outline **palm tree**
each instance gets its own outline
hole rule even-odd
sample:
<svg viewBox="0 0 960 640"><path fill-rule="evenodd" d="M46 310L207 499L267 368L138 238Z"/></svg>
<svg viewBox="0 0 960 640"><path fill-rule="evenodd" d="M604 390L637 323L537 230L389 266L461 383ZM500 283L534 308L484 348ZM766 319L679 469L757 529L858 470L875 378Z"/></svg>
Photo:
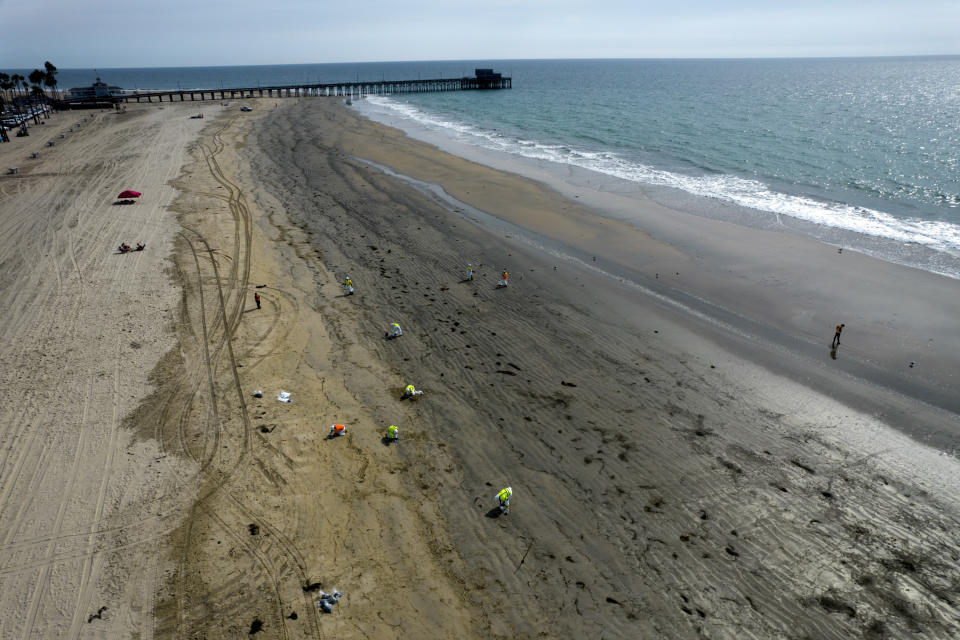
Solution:
<svg viewBox="0 0 960 640"><path fill-rule="evenodd" d="M31 90L32 92L34 108L34 120L36 124L40 124L40 114L36 110L36 105L38 104L42 106L42 114L45 120L50 118L48 106L49 99L43 88L39 85L34 85Z"/></svg>
<svg viewBox="0 0 960 640"><path fill-rule="evenodd" d="M5 107L6 97L5 92L9 90L12 86L9 74L0 72L0 117L2 117L5 111ZM0 141L5 142L9 142L9 138L6 131L6 128L0 125Z"/></svg>
<svg viewBox="0 0 960 640"><path fill-rule="evenodd" d="M24 105L29 104L29 96L30 86L28 78L22 75L18 75ZM26 128L26 125L23 126Z"/></svg>
<svg viewBox="0 0 960 640"><path fill-rule="evenodd" d="M26 80L21 74L13 74L11 77L12 86L14 93L13 100L18 116L22 116L22 100L19 99L19 93L21 86L21 82L27 87ZM21 129L26 129L25 123L21 122Z"/></svg>
<svg viewBox="0 0 960 640"><path fill-rule="evenodd" d="M46 77L46 73L38 69L34 69L29 75L29 80L31 84L30 90L31 100L31 104L35 106L37 99L42 99L45 95L41 86ZM39 124L39 118L34 108L32 109L34 120L36 124Z"/></svg>
<svg viewBox="0 0 960 640"><path fill-rule="evenodd" d="M12 90L11 97L11 101L16 104L19 88L20 74L12 74L10 77L10 89Z"/></svg>
<svg viewBox="0 0 960 640"><path fill-rule="evenodd" d="M52 89L55 99L59 100L60 98L57 89L57 84L56 75L58 71L56 66L47 60L44 65L46 73L45 75L44 84Z"/></svg>
<svg viewBox="0 0 960 640"><path fill-rule="evenodd" d="M9 74L0 72L0 102L0 115L3 111L2 103L3 104L9 99L6 93L12 86Z"/></svg>
<svg viewBox="0 0 960 640"><path fill-rule="evenodd" d="M24 90L29 87L27 80L23 75L17 74L13 74L11 78L14 84L15 95L19 97Z"/></svg>

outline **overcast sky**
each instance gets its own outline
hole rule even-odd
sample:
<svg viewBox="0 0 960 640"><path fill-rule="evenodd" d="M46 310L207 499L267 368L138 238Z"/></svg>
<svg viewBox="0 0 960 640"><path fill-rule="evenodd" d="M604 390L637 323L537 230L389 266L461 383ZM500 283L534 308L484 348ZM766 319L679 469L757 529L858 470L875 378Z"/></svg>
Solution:
<svg viewBox="0 0 960 640"><path fill-rule="evenodd" d="M960 0L500 0L473 2L449 0L0 0L0 68L36 67L49 59L62 68L92 67L191 66L418 60L581 58L860 56L960 54Z"/></svg>

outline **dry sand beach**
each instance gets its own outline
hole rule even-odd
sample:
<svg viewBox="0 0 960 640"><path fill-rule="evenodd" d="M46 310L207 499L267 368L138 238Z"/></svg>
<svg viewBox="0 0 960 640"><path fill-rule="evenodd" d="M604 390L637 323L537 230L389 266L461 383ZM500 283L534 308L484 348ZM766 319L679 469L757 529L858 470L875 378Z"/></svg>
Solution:
<svg viewBox="0 0 960 640"><path fill-rule="evenodd" d="M7 407L0 431L0 637L199 638L566 638L585 634L606 638L950 638L960 635L957 526L955 377L960 370L955 323L960 283L773 231L750 231L610 194L576 194L453 156L359 117L334 99L253 101L253 113L205 103L205 120L189 120L197 105L134 105L125 113L58 114L25 138L0 146L0 166L21 166L20 174L0 177L0 259L5 306L0 359ZM514 490L511 512L498 517L493 494L509 484ZM110 206L116 193L129 187L145 193L136 206ZM832 325L848 323L837 361L828 356ZM319 593L344 591L331 615L317 611ZM119 242L147 242L144 252L116 254ZM399 400L408 382L426 391L414 401ZM390 423L400 427L398 444L381 439ZM390 322L403 326L403 338L384 340ZM326 439L334 422L347 425L346 436ZM511 272L509 288L495 287L502 268ZM467 262L478 270L474 281L463 281ZM343 295L348 276L357 294Z"/></svg>

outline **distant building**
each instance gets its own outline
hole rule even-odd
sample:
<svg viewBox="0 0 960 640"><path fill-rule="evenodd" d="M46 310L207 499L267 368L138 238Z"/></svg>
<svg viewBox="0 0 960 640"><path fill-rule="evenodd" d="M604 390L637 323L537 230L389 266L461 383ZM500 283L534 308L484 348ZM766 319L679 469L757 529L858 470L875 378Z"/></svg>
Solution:
<svg viewBox="0 0 960 640"><path fill-rule="evenodd" d="M476 68L475 71L475 76L479 79L499 80L501 77L501 73L496 73L491 69L484 69Z"/></svg>
<svg viewBox="0 0 960 640"><path fill-rule="evenodd" d="M465 78L464 82L469 85L469 88L480 89L495 89L504 88L505 84L500 73L495 72L491 69L475 68L475 78Z"/></svg>
<svg viewBox="0 0 960 640"><path fill-rule="evenodd" d="M106 97L123 96L124 92L123 88L116 86L110 86L103 82L98 76L95 83L89 87L78 87L69 89L67 97L72 99L79 98L97 98Z"/></svg>

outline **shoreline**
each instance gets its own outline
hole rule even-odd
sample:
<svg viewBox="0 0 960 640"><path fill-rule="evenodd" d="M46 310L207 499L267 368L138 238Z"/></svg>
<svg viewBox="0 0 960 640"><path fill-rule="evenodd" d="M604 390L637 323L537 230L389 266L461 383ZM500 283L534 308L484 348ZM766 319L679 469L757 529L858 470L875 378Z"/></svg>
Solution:
<svg viewBox="0 0 960 640"><path fill-rule="evenodd" d="M399 129L414 138L468 160L514 173L549 185L571 198L587 198L596 210L606 216L631 220L624 206L611 205L603 194L612 194L641 201L651 201L669 210L679 210L701 217L729 222L750 228L777 231L787 231L841 248L855 251L888 262L918 269L960 280L960 265L956 242L958 227L954 224L934 232L941 234L939 241L931 243L930 229L921 233L922 228L934 222L914 218L900 219L879 209L832 200L809 201L806 207L820 201L820 206L869 212L867 220L856 218L840 226L824 224L821 215L799 215L738 203L726 196L705 194L669 183L658 183L657 170L647 167L652 173L648 180L627 178L599 167L526 155L521 151L508 152L458 139L456 126L451 131L418 119L380 106L374 95L372 102L354 101L353 108L359 113L383 125ZM808 197L763 187L787 199ZM858 227L877 227L880 234L872 234ZM728 175L735 180L752 180L748 177ZM904 238L916 234L914 241ZM945 233L955 241L943 238Z"/></svg>
<svg viewBox="0 0 960 640"><path fill-rule="evenodd" d="M534 169L528 164L452 143L440 146L469 162L515 173L541 183L581 207L577 232L558 233L555 214L541 222L502 207L494 214L570 248L581 258L597 256L597 265L613 274L699 310L752 337L739 345L740 354L751 349L751 339L766 347L836 368L902 394L957 414L960 408L954 392L960 370L960 345L950 320L960 315L960 280L879 259L853 250L843 253L832 245L786 228L753 228L722 219L706 218L660 204L643 194L604 192L562 180L551 171ZM836 361L828 362L833 325L844 321L849 327ZM434 173L454 198L470 202L467 189L448 173ZM951 451L952 432L943 429L936 438L937 446ZM370 143L366 148L374 160L391 156ZM895 419L899 427L909 429L911 420L904 410ZM427 172L414 170L412 177L430 182ZM657 251L653 258L636 255L637 251ZM847 318L858 322L856 339ZM814 384L822 391L830 392L829 383ZM590 230L605 225L614 231ZM862 399L849 398L863 409ZM777 367L776 360L767 359L769 366ZM430 136L429 147L439 142Z"/></svg>
<svg viewBox="0 0 960 640"><path fill-rule="evenodd" d="M829 360L794 356L735 317L739 338L698 316L702 309L657 301L672 292L722 301L756 285L747 265L779 261L796 270L810 246L772 235L735 265L734 228L717 223L693 227L657 225L657 205L644 205L651 232L607 217L543 184L455 157L363 118L331 99L253 100L250 114L213 105L206 121L189 120L197 105L141 106L120 114L85 114L79 133L44 151L36 167L1 182L0 220L16 231L2 244L9 308L0 358L13 405L0 431L0 629L60 636L87 628L105 638L186 636L515 638L603 636L732 639L793 634L827 638L958 635L959 564L953 532L960 505L953 488L960 461L924 443L949 437L957 417L862 382ZM843 254L846 277L913 285L918 299L944 285ZM740 301L761 323L809 300L762 281L761 291ZM133 207L108 207L116 183L141 188L148 200ZM329 616L315 607L320 590L345 593ZM504 485L515 490L510 515L500 515L493 496ZM147 240L147 250L131 255L110 254L117 242ZM845 333L840 358L851 348L870 364L857 332ZM62 117L37 131L51 138L67 126ZM410 382L426 393L414 401L399 400ZM47 139L33 136L8 148L18 153ZM383 339L390 322L403 325L402 339ZM330 423L346 424L346 436L328 438ZM391 423L400 427L399 443L382 438ZM510 270L510 287L495 286L502 268ZM425 181L417 188L381 168ZM477 269L474 281L463 280L467 261ZM357 292L347 297L341 283L349 276ZM914 437L890 427L902 418ZM457 201L437 197L436 184Z"/></svg>
<svg viewBox="0 0 960 640"><path fill-rule="evenodd" d="M957 454L957 435L949 417L960 412L960 402L950 387L932 388L927 384L892 375L867 360L843 360L833 363L837 371L822 380L811 379L807 372L811 365L815 366L822 346L795 336L785 336L770 326L736 313L718 303L672 287L625 270L609 270L611 265L597 266L596 257L561 244L549 238L477 209L450 196L439 185L427 183L397 173L390 168L362 158L355 158L437 199L451 212L488 230L495 230L539 250L548 252L559 262L573 263L619 282L654 304L688 317L679 319L692 327L707 332L728 349L773 371L783 372L828 395L832 392L852 407L867 411L878 410L875 393L857 393L852 385L843 384L843 374L881 387L894 396L885 405L889 411L885 416L886 421L925 444L933 446L953 455ZM924 402L931 410L943 411L944 425L930 432L913 428L911 403L915 400ZM782 353L806 363L791 365L780 359ZM758 353L757 344L773 354Z"/></svg>
<svg viewBox="0 0 960 640"><path fill-rule="evenodd" d="M957 506L950 486L958 461L908 439L871 414L896 400L839 372L830 379L856 388L875 410L865 414L758 365L755 352L736 353L719 346L683 313L649 304L644 296L625 295L623 283L574 262L565 263L502 231L463 222L450 206L369 164L375 162L442 188L457 200L533 227L538 217L552 239L574 238L584 247L605 242L610 254L627 255L641 235L621 222L595 219L589 209L528 180L455 158L326 101L306 100L265 122L256 137L256 176L302 230L327 268L317 298L336 346L332 357L350 395L384 424L395 422L416 438L415 450L397 449L406 470L398 482L412 481L425 495L433 525L446 532L462 565L455 579L466 586L459 604L444 603L451 616L483 606L482 635L508 637L567 636L592 629L625 636L691 637L699 632L723 637L768 636L792 630L826 638L921 628L935 634L950 634L953 623L930 590L895 566L898 558L922 559L925 584L954 570L940 552ZM642 237L644 267L682 265L682 273L699 267L676 247ZM915 425L948 431L953 418L907 400ZM490 516L490 494L511 483L518 503L506 519ZM409 381L427 392L415 404L398 403L395 394ZM381 337L389 321L404 326L404 338L388 342ZM503 266L511 270L511 287L496 290L496 275ZM466 261L478 270L474 283L459 282ZM337 283L349 275L357 295L344 297ZM818 365L798 361L800 377L818 374ZM905 580L919 600L906 605Z"/></svg>
<svg viewBox="0 0 960 640"><path fill-rule="evenodd" d="M457 200L445 192L441 185L423 182L396 172L391 168L363 158L352 158L407 184L427 195L450 212L488 232L497 233L525 245L531 250L548 254L560 264L566 263L609 280L671 314L677 314L675 320L693 330L707 335L723 349L768 370L790 378L809 388L841 402L852 409L882 417L883 421L914 441L956 458L960 455L960 440L955 421L960 411L960 401L951 388L932 389L922 382L899 378L884 371L868 360L832 362L837 371L824 371L817 359L821 347L797 337L779 335L773 328L735 313L711 300L699 298L687 292L649 280L630 280L637 275L604 270L587 252L558 244L554 240ZM920 402L931 421L923 427L918 427L914 418ZM811 368L820 370L821 380L810 376Z"/></svg>

